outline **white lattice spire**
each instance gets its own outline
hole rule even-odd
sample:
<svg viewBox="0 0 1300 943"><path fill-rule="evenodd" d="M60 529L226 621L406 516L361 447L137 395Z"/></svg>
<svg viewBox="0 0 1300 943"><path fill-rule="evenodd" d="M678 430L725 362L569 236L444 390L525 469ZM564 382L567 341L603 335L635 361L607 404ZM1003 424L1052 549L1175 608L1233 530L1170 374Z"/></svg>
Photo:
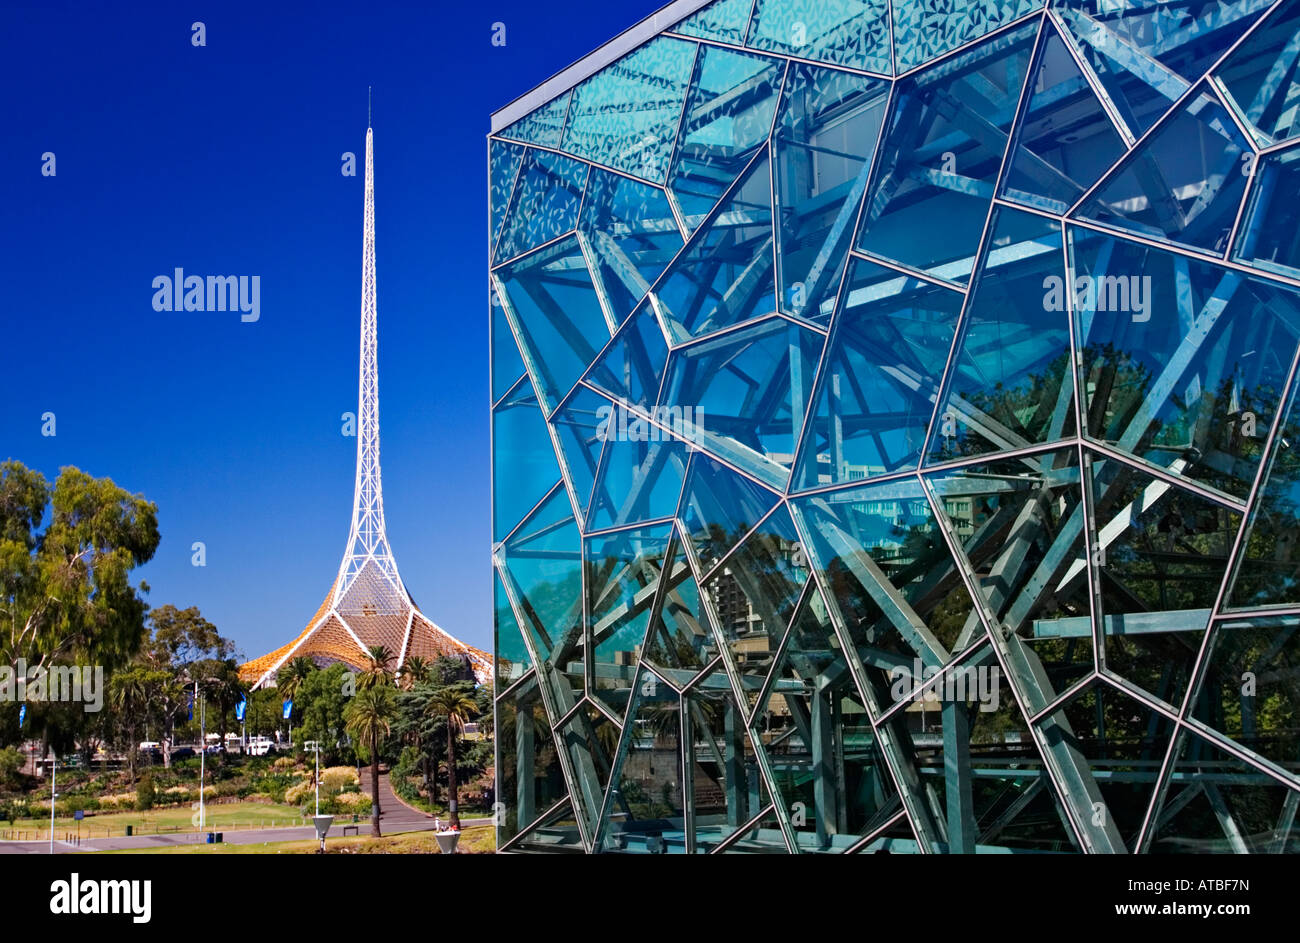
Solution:
<svg viewBox="0 0 1300 943"><path fill-rule="evenodd" d="M398 612L408 608L409 602L386 536L380 468L374 189L373 156L373 129L368 127L366 138L364 191L360 353L357 424L357 457L353 513L350 533L335 590L334 605L340 612L359 611Z"/></svg>

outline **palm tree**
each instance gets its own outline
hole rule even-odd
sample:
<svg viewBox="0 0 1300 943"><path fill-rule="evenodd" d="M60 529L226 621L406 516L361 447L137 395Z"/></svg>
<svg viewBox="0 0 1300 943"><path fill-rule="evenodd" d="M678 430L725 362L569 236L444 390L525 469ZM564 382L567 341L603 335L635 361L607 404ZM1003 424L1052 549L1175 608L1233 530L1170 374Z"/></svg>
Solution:
<svg viewBox="0 0 1300 943"><path fill-rule="evenodd" d="M136 737L136 728L140 713L146 708L147 692L139 672L135 671L121 672L113 678L110 697L112 705L119 713L128 733L127 755L130 784L134 787L136 780L136 759L138 748Z"/></svg>
<svg viewBox="0 0 1300 943"><path fill-rule="evenodd" d="M393 684L393 672L390 666L394 658L392 652L383 645L371 645L368 651L368 663L358 676L357 685L358 690L363 690L378 686L387 686Z"/></svg>
<svg viewBox="0 0 1300 943"><path fill-rule="evenodd" d="M381 837L380 823L380 803L378 787L380 753L385 737L391 732L391 724L396 714L392 688L384 685L373 685L359 690L344 710L344 718L347 731L359 749L369 753L371 764L372 794L372 810L371 814L372 836Z"/></svg>
<svg viewBox="0 0 1300 943"><path fill-rule="evenodd" d="M276 686L284 700L295 700L305 680L317 668L311 658L304 656L298 656L280 668L276 677Z"/></svg>
<svg viewBox="0 0 1300 943"><path fill-rule="evenodd" d="M477 713L478 707L472 696L456 686L449 686L434 693L429 699L429 710L447 718L447 748L449 811L450 826L455 829L460 829L456 773L455 740L457 733L462 730L468 717L473 716Z"/></svg>
<svg viewBox="0 0 1300 943"><path fill-rule="evenodd" d="M409 692L415 685L428 681L430 676L431 664L427 659L417 655L413 655L407 658L401 673L401 687Z"/></svg>

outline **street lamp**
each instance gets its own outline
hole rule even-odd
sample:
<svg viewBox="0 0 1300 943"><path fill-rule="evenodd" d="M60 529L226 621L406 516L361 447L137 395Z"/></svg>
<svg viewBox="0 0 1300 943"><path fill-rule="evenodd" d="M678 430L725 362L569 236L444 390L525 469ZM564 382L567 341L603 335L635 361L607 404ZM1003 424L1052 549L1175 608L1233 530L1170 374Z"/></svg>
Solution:
<svg viewBox="0 0 1300 943"><path fill-rule="evenodd" d="M52 753L50 765L51 777L51 803L50 824L49 851L50 855L54 853L55 806L57 796L56 785L56 777L57 755Z"/></svg>

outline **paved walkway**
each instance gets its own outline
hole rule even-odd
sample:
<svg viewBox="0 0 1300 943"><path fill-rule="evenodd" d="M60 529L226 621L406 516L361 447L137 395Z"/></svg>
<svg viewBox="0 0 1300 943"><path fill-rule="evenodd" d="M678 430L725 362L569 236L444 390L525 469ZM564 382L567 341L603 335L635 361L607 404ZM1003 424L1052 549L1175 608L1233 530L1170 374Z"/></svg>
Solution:
<svg viewBox="0 0 1300 943"><path fill-rule="evenodd" d="M195 832L83 840L79 846L56 840L54 846L55 853L91 852L105 850L127 850L204 843L204 834ZM381 814L381 829L384 835L434 829L433 816L404 806L391 791L387 773L381 773L379 783ZM223 831L223 842L237 845L310 839L316 836L311 825L303 827ZM47 839L34 841L0 841L0 854L49 854L49 843ZM491 818L462 818L462 827L491 824ZM368 816L357 821L357 835L369 836L370 820ZM362 790L370 795L369 769L362 769ZM331 836L341 836L343 823L340 815L331 830Z"/></svg>

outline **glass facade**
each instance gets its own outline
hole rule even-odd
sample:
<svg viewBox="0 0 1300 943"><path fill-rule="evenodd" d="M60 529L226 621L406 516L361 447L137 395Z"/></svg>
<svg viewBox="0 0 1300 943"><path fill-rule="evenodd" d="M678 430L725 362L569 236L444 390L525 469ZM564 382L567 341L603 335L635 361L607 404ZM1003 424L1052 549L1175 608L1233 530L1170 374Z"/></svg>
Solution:
<svg viewBox="0 0 1300 943"><path fill-rule="evenodd" d="M1299 0L894 0L720 0L686 7L679 21L488 137L499 844L503 850L626 853L1300 852L1300 379Z"/></svg>

